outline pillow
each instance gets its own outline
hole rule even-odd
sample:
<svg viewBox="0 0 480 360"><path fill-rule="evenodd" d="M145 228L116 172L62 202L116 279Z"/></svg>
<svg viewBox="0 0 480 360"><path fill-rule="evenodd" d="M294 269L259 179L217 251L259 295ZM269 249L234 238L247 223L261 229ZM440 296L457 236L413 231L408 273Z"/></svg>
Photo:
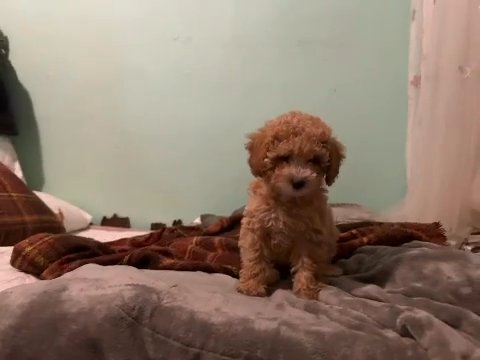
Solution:
<svg viewBox="0 0 480 360"><path fill-rule="evenodd" d="M337 224L358 222L369 221L373 221L377 220L376 214L366 207L358 204L338 203L331 203L330 205L335 223ZM194 225L200 225L207 226L219 220L222 217L212 214L203 214L196 218L193 222ZM245 206L242 206L234 211L231 215L235 215L244 211Z"/></svg>
<svg viewBox="0 0 480 360"><path fill-rule="evenodd" d="M5 136L0 136L0 163L4 164L8 168L19 178L25 182L25 181L22 169L18 160L16 152L9 138Z"/></svg>
<svg viewBox="0 0 480 360"><path fill-rule="evenodd" d="M336 224L345 223L359 222L364 221L376 221L376 214L366 207L359 204L350 203L332 203L328 205L330 205L334 219ZM206 214L201 216L199 219L195 219L194 221L198 221L202 224L209 224L217 220L214 215ZM244 206L235 210L232 214L233 215L243 212L245 207Z"/></svg>
<svg viewBox="0 0 480 360"><path fill-rule="evenodd" d="M12 172L4 165L0 163L0 246L12 246L32 235L39 233L49 233L56 234L65 232L65 228L54 213Z"/></svg>
<svg viewBox="0 0 480 360"><path fill-rule="evenodd" d="M48 193L34 191L34 194L38 196L57 216L62 222L67 232L70 232L82 230L88 227L91 223L92 219L92 215L77 207Z"/></svg>
<svg viewBox="0 0 480 360"><path fill-rule="evenodd" d="M361 205L357 204L335 203L330 204L335 223L337 224L344 223L348 223L366 221L373 221L376 219L376 215L369 209Z"/></svg>

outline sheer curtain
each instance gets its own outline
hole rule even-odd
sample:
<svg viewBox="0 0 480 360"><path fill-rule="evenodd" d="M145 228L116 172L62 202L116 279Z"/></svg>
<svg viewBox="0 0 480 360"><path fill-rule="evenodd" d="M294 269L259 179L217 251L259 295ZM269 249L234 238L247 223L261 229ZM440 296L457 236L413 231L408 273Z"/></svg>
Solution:
<svg viewBox="0 0 480 360"><path fill-rule="evenodd" d="M480 0L412 0L409 71L410 75L407 145L407 193L402 203L388 216L396 220L429 222L441 221L447 231L451 242L459 246L478 221L477 213L480 208Z"/></svg>

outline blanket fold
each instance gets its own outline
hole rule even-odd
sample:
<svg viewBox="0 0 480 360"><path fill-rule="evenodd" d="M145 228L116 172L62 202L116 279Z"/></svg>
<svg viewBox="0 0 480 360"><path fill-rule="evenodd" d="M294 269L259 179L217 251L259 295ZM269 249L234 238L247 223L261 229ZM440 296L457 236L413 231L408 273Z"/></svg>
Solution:
<svg viewBox="0 0 480 360"><path fill-rule="evenodd" d="M15 245L11 257L11 265L17 269L43 279L53 279L82 266L87 264L110 265L126 265L142 269L192 271L200 271L210 273L220 273L237 277L240 265L238 242L242 214L234 214L229 217L224 217L206 227L198 226L182 226L168 227L146 234L103 243L95 240L69 234L38 234L30 237ZM337 249L336 260L349 257L360 247L370 245L400 246L405 243L415 240L444 245L447 241L440 223L423 224L411 223L360 222L337 225L341 233Z"/></svg>

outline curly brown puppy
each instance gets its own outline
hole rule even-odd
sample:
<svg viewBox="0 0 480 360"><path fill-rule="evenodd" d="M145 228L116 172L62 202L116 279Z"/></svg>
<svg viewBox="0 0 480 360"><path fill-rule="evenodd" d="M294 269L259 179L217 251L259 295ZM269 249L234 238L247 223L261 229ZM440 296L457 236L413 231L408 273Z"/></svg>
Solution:
<svg viewBox="0 0 480 360"><path fill-rule="evenodd" d="M275 265L289 265L293 274L293 290L297 296L307 299L316 299L322 286L322 277L332 272L331 261L335 253L338 234L327 200L326 186L332 185L338 175L340 166L344 158L344 146L332 134L331 128L318 117L303 112L293 111L282 115L268 122L256 132L249 135L249 141L246 146L249 153L249 165L252 173L256 178L250 185L249 200L245 210L241 228L239 243L241 258L241 269L237 291L252 296L267 296L267 287L280 279Z"/></svg>

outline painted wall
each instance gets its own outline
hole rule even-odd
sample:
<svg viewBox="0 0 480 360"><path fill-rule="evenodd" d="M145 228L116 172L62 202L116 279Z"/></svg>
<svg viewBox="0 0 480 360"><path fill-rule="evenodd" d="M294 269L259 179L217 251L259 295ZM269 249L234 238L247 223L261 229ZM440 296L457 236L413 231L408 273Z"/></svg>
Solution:
<svg viewBox="0 0 480 360"><path fill-rule="evenodd" d="M404 159L409 11L408 1L362 0L203 0L82 0L3 0L0 4L0 26L10 37L12 49L11 58L19 80L14 91L22 135L16 142L30 184L82 206L97 216L117 211L132 218L137 226L179 218L190 219L202 212L227 213L244 202L249 179L244 148L244 135L275 115L291 109L300 109L318 114L330 123L348 148L348 159L341 177L332 192L332 200L364 203L376 208L387 206L401 197L405 188Z"/></svg>

